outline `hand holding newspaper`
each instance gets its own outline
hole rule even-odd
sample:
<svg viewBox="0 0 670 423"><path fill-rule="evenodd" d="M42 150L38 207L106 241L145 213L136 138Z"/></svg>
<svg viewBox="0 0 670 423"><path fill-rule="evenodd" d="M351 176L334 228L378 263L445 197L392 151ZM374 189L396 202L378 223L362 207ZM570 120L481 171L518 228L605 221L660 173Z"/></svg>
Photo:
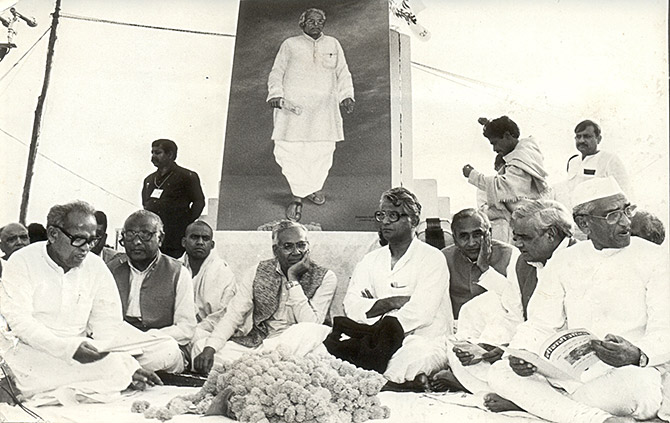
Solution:
<svg viewBox="0 0 670 423"><path fill-rule="evenodd" d="M583 383L603 374L611 367L600 360L592 346L590 341L598 339L586 329L572 329L558 332L550 337L542 344L539 355L529 351L503 347L507 355L514 356L534 365L539 373L569 391L573 391ZM587 373L591 369L596 370Z"/></svg>

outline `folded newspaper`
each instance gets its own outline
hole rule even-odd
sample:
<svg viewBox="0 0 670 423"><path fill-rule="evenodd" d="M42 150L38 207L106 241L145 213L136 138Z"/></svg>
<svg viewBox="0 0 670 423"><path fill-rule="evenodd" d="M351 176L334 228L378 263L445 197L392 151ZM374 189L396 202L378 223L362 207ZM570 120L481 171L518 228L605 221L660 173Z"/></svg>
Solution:
<svg viewBox="0 0 670 423"><path fill-rule="evenodd" d="M515 356L532 364L537 368L537 372L565 389L569 392L573 392L582 384L603 374L612 367L599 360L592 346L590 341L598 339L587 330L582 328L561 331L553 335L544 342L540 349L540 355L529 351L502 347L508 355Z"/></svg>

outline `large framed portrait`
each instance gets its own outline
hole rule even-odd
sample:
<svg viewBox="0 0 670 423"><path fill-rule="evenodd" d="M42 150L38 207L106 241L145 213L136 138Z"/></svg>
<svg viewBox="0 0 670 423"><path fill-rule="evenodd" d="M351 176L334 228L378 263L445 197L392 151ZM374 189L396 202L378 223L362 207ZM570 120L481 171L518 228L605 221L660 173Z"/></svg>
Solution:
<svg viewBox="0 0 670 423"><path fill-rule="evenodd" d="M300 223L318 223L325 231L370 231L377 230L371 216L378 205L380 194L391 186L391 132L388 4L386 0L322 0L314 1L292 0L245 0L240 3L224 150L217 226L219 230L254 230L267 223L285 218L291 203L301 198ZM300 25L299 17L309 8L317 8L325 13L325 23L313 18ZM304 27L322 24L322 35L314 39ZM270 98L281 98L281 109L271 107ZM345 104L348 97L354 100L353 104ZM316 202L311 194L317 191Z"/></svg>

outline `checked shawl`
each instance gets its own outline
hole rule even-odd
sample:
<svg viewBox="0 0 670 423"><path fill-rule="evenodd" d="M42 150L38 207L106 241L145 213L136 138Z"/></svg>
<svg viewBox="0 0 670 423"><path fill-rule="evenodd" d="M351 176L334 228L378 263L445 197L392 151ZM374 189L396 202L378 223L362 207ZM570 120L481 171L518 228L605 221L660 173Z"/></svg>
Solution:
<svg viewBox="0 0 670 423"><path fill-rule="evenodd" d="M277 258L263 261L259 263L253 282L252 290L253 294L253 327L246 336L235 336L230 339L241 345L251 348L259 347L268 334L267 322L277 310L279 305L282 280L282 276L277 270ZM302 275L299 282L307 298L311 299L318 288L321 284L328 269L313 263L310 269Z"/></svg>

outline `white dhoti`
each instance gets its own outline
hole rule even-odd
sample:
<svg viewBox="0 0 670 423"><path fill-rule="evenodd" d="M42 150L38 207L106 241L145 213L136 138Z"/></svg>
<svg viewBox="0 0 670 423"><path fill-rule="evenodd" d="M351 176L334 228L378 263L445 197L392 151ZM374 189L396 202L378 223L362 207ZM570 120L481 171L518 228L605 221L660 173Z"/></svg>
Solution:
<svg viewBox="0 0 670 423"><path fill-rule="evenodd" d="M275 140L274 156L288 182L294 196L302 198L322 189L333 161L333 156L336 146L336 142L328 141L317 141L303 142Z"/></svg>
<svg viewBox="0 0 670 423"><path fill-rule="evenodd" d="M492 392L492 390L488 384L488 374L491 364L485 361L482 361L476 364L468 366L463 366L453 350L453 344L448 340L447 349L447 354L450 368L457 380L470 392L474 394Z"/></svg>
<svg viewBox="0 0 670 423"><path fill-rule="evenodd" d="M156 330L152 330L144 332L125 322L124 322L119 331L118 338L119 343L145 342L151 340L157 341L147 345L141 345L142 354L134 356L144 369L152 371L164 371L170 373L181 373L184 369L184 360L179 345L175 339Z"/></svg>
<svg viewBox="0 0 670 423"><path fill-rule="evenodd" d="M214 360L214 364L221 364L226 361L233 361L248 353L260 353L277 349L281 345L291 353L298 356L303 356L311 352L328 354L323 342L331 331L331 327L314 323L304 322L292 325L287 329L278 335L265 339L262 344L254 348L245 347L233 341L226 342L222 348L215 353ZM202 339L193 344L192 356L197 357L205 347L206 339Z"/></svg>
<svg viewBox="0 0 670 423"><path fill-rule="evenodd" d="M394 353L389 362L387 369L384 373L384 377L390 381L398 384L414 380L418 374L422 374L429 375L443 368L447 365L446 343L446 337L429 338L424 336L414 335L409 335L404 339L401 347Z"/></svg>
<svg viewBox="0 0 670 423"><path fill-rule="evenodd" d="M661 405L661 373L655 368L642 368L635 366L627 366L611 369L607 373L584 384L570 395L553 387L543 376L537 374L527 377L522 377L515 374L506 359L492 364L489 374L489 382L494 391L501 396L515 403L521 408L534 415L553 422L580 423L599 423L612 416L631 416L638 420L647 420L655 417Z"/></svg>
<svg viewBox="0 0 670 423"><path fill-rule="evenodd" d="M15 346L3 349L3 356L15 376L17 387L26 398L31 398L42 403L60 403L66 405L80 401L108 402L118 398L120 392L130 385L133 375L140 365L129 353L110 353L102 359L92 363L84 364L78 362L73 359L63 360L37 350L19 341ZM6 346L12 341L4 340Z"/></svg>

